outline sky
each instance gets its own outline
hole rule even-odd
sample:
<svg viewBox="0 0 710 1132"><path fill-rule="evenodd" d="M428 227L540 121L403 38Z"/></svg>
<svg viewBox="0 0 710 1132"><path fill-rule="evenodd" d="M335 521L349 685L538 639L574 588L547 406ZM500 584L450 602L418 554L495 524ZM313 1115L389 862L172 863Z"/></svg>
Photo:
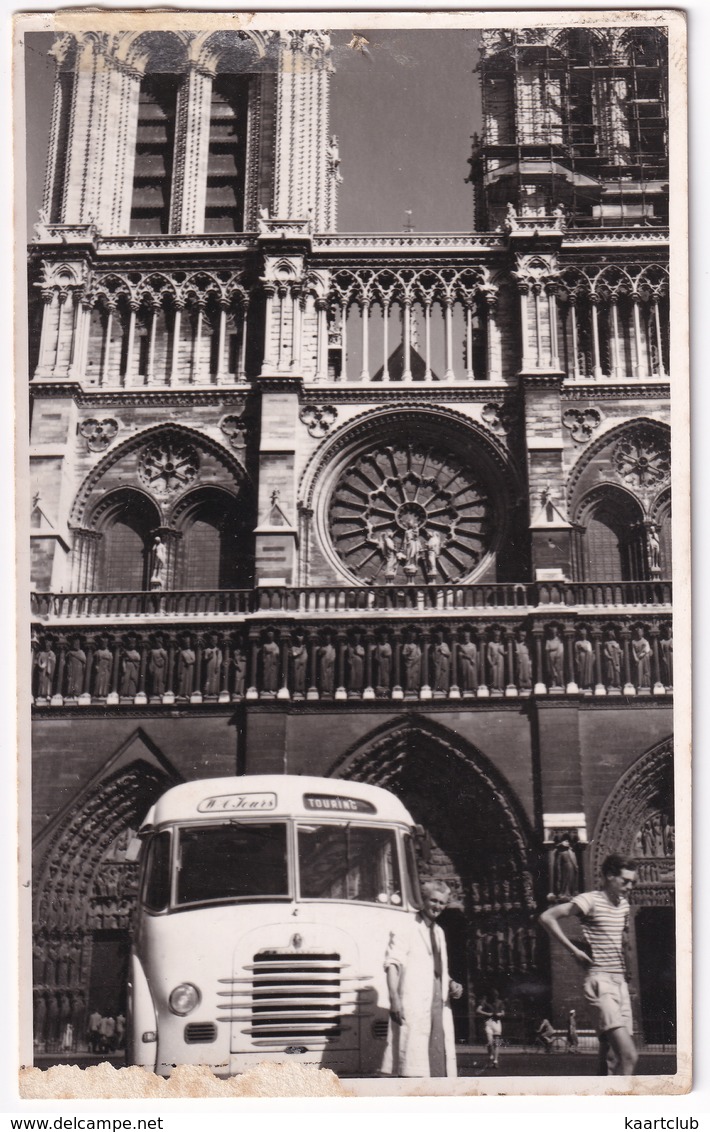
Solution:
<svg viewBox="0 0 710 1132"><path fill-rule="evenodd" d="M343 181L339 191L339 232L400 231L409 218L404 213L411 209L411 223L416 231L470 231L473 225L472 189L466 181L472 134L480 129L480 103L474 71L477 61L478 32L471 30L352 30L367 38L367 54L347 47L353 35L340 31L333 34L335 72L331 79L331 132L338 135ZM30 237L41 202L52 101L54 61L46 55L54 36L44 33L29 33L26 38L28 228Z"/></svg>

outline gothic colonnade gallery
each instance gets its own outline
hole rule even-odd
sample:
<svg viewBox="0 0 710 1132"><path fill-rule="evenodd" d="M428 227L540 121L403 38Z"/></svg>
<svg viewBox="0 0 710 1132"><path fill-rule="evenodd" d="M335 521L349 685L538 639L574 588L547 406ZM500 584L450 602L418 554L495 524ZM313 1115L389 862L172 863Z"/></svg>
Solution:
<svg viewBox="0 0 710 1132"><path fill-rule="evenodd" d="M347 131L331 133L331 92L338 80L336 40L326 32L76 32L56 37L56 77L43 208L30 247L31 516L34 880L34 1037L37 1056L84 1046L88 1012L121 1013L137 870L126 854L129 839L160 792L179 781L237 773L321 774L382 784L399 795L426 832L418 861L422 875L444 877L454 891L446 926L454 975L466 986L456 1019L459 1038L476 1039L475 1003L495 990L507 1001L510 1032L521 1037L546 1013L560 1025L572 1006L586 1025L575 970L551 959L536 923L542 908L594 883L605 852L623 851L639 862L632 924L635 1028L647 1046L674 1042L673 630L672 625L666 35L658 26L471 32L471 69L478 63L483 115L472 154L459 155L472 183L472 231L339 234L337 198L348 170Z"/></svg>

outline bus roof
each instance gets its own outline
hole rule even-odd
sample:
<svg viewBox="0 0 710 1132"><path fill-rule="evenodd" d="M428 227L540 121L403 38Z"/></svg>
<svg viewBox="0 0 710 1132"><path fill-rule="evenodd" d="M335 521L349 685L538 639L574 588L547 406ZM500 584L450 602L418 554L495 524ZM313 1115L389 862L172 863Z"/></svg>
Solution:
<svg viewBox="0 0 710 1132"><path fill-rule="evenodd" d="M213 819L217 816L277 816L288 815L313 819L315 815L347 817L354 820L371 818L413 825L413 820L399 799L387 790L361 782L312 776L270 775L247 775L196 780L174 787L161 796L148 813L142 825L142 830L179 820Z"/></svg>

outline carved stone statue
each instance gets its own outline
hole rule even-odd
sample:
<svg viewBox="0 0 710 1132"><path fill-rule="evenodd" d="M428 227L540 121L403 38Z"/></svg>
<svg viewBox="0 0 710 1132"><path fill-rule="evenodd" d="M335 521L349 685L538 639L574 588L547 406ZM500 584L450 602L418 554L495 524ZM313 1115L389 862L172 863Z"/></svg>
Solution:
<svg viewBox="0 0 710 1132"><path fill-rule="evenodd" d="M204 666L203 679L203 691L205 695L219 695L221 679L221 674L223 655L218 643L219 639L216 633L209 636L209 645L203 650L203 662Z"/></svg>
<svg viewBox="0 0 710 1132"><path fill-rule="evenodd" d="M463 642L458 646L459 676L459 684L462 691L476 692L477 684L477 645L471 641L471 635L469 631L463 631Z"/></svg>
<svg viewBox="0 0 710 1132"><path fill-rule="evenodd" d="M662 676L664 685L670 689L673 685L673 640L671 627L667 627L665 631L665 635L660 642L660 655Z"/></svg>
<svg viewBox="0 0 710 1132"><path fill-rule="evenodd" d="M321 695L327 695L332 696L335 686L335 670L336 652L335 648L332 644L330 635L326 634L324 638L324 643L319 650L319 663L320 689Z"/></svg>
<svg viewBox="0 0 710 1132"><path fill-rule="evenodd" d="M353 642L348 645L347 649L348 671L348 691L354 693L362 693L364 677L364 666L365 650L361 643L360 635L356 634Z"/></svg>
<svg viewBox="0 0 710 1132"><path fill-rule="evenodd" d="M605 672L607 686L617 688L621 686L621 670L622 650L620 645L616 638L614 630L610 629L607 633L607 639L604 644Z"/></svg>
<svg viewBox="0 0 710 1132"><path fill-rule="evenodd" d="M524 630L520 629L517 634L517 639L515 643L515 649L518 685L520 689L530 689L532 686L532 668L530 655L526 640L526 635Z"/></svg>
<svg viewBox="0 0 710 1132"><path fill-rule="evenodd" d="M377 673L377 688L382 692L389 691L391 684L392 659L393 653L392 646L385 637L376 645L375 654Z"/></svg>
<svg viewBox="0 0 710 1132"><path fill-rule="evenodd" d="M486 649L489 673L490 686L494 691L504 691L504 679L505 647L501 639L501 630L496 628L493 632L493 639L488 641Z"/></svg>
<svg viewBox="0 0 710 1132"><path fill-rule="evenodd" d="M413 641L411 633L407 635L407 640L402 649L402 654L404 666L405 684L405 692L418 693L421 683L421 660L422 654L421 649L417 643Z"/></svg>
<svg viewBox="0 0 710 1132"><path fill-rule="evenodd" d="M291 646L290 652L291 658L294 696L304 697L306 692L306 676L308 657L307 648L302 634L297 634L295 644Z"/></svg>
<svg viewBox="0 0 710 1132"><path fill-rule="evenodd" d="M563 836L554 849L553 872L553 889L556 900L561 903L570 899L578 893L578 884L579 868L576 855L568 836Z"/></svg>
<svg viewBox="0 0 710 1132"><path fill-rule="evenodd" d="M266 639L262 647L262 687L264 692L277 692L279 684L279 646L275 641L273 631L269 630L266 635Z"/></svg>
<svg viewBox="0 0 710 1132"><path fill-rule="evenodd" d="M583 627L579 629L579 637L575 642L575 651L578 685L582 690L591 689L593 684L594 656L592 643L588 638L587 629Z"/></svg>
<svg viewBox="0 0 710 1132"><path fill-rule="evenodd" d="M634 636L631 643L632 651L636 667L636 681L639 688L651 687L651 661L652 651L649 641L645 638L643 628L639 626L634 629Z"/></svg>
<svg viewBox="0 0 710 1132"><path fill-rule="evenodd" d="M56 655L44 637L41 642L40 650L36 655L35 661L37 672L37 697L42 698L50 698L52 694L54 672L56 667Z"/></svg>
<svg viewBox="0 0 710 1132"><path fill-rule="evenodd" d="M194 689L194 672L196 660L196 654L192 648L190 635L186 634L182 639L182 646L178 652L177 663L177 696L184 698L190 698Z"/></svg>
<svg viewBox="0 0 710 1132"><path fill-rule="evenodd" d="M166 688L168 654L164 646L164 637L159 634L155 639L155 646L149 651L148 662L148 672L150 680L150 691L153 696L161 696L165 694Z"/></svg>
<svg viewBox="0 0 710 1132"><path fill-rule="evenodd" d="M126 697L133 697L137 694L140 668L140 654L135 647L136 639L132 634L128 639L128 645L123 652L121 662L121 672L120 695Z"/></svg>
<svg viewBox="0 0 710 1132"><path fill-rule="evenodd" d="M427 576L431 579L435 579L438 572L438 560L441 549L441 540L438 532L432 531L429 535L426 542L426 554Z"/></svg>
<svg viewBox="0 0 710 1132"><path fill-rule="evenodd" d="M68 697L76 697L82 694L84 689L84 679L87 661L86 654L82 648L80 639L78 637L73 640L71 648L66 653L66 693Z"/></svg>
<svg viewBox="0 0 710 1132"><path fill-rule="evenodd" d="M113 656L105 636L100 636L99 645L94 654L94 681L93 694L95 698L105 699L110 690Z"/></svg>
<svg viewBox="0 0 710 1132"><path fill-rule="evenodd" d="M433 691L442 692L448 692L450 685L451 651L442 634L439 630L436 634L432 651L433 671Z"/></svg>
<svg viewBox="0 0 710 1132"><path fill-rule="evenodd" d="M234 694L242 699L245 693L247 666L247 659L245 654L238 643L233 651L232 662L235 670L234 687Z"/></svg>
<svg viewBox="0 0 710 1132"><path fill-rule="evenodd" d="M398 564L398 554L393 536L390 532L386 532L381 535L379 546L384 562L385 576L387 580L392 580L396 575Z"/></svg>
<svg viewBox="0 0 710 1132"><path fill-rule="evenodd" d="M550 635L545 644L549 682L551 687L564 687L564 645L559 635L557 627L551 626Z"/></svg>
<svg viewBox="0 0 710 1132"><path fill-rule="evenodd" d="M164 588L167 557L167 549L160 536L156 536L153 546L151 556L151 569L150 586L152 590L159 590Z"/></svg>
<svg viewBox="0 0 710 1132"><path fill-rule="evenodd" d="M651 523L647 530L647 552L649 569L652 574L660 574L660 563L661 547L656 525Z"/></svg>
<svg viewBox="0 0 710 1132"><path fill-rule="evenodd" d="M405 569L413 574L418 566L422 551L422 546L419 534L419 527L414 518L411 518L410 522L404 531L403 544L402 548L405 561Z"/></svg>

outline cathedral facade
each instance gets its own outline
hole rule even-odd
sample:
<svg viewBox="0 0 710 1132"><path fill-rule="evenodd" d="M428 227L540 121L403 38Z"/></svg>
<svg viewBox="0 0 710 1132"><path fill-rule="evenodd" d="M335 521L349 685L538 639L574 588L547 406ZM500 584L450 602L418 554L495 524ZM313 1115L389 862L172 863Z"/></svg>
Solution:
<svg viewBox="0 0 710 1132"><path fill-rule="evenodd" d="M598 30L484 30L477 55L484 119L470 159L474 225L469 233L337 233L341 155L329 125L329 89L337 79L330 38L322 31L66 33L55 41L56 77L44 203L30 251L31 514L34 881L34 1035L39 1054L59 1049L68 1024L81 1048L89 1010L120 1012L137 875L125 848L150 806L167 787L193 778L256 773L315 774L369 781L398 793L423 829L421 874L446 878L454 893L446 925L453 975L467 987L457 1016L458 1038L475 1039L475 1001L496 991L506 1001L510 1036L550 1012L560 1025L573 1005L585 1025L576 970L541 937L536 918L547 904L594 885L603 856L615 850L638 860L632 929L635 1022L641 1043L675 1041L667 50L662 29L637 26Z"/></svg>

